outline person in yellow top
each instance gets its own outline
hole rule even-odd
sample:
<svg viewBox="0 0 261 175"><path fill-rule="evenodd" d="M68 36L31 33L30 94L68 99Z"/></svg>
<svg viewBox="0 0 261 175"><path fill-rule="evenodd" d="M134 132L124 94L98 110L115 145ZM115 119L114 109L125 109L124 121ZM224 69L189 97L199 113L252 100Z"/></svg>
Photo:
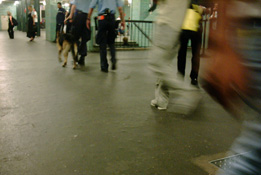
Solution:
<svg viewBox="0 0 261 175"><path fill-rule="evenodd" d="M192 69L190 74L191 82L192 85L198 85L198 76L200 61L201 36L200 21L202 17L202 15L205 9L204 7L191 3L188 9L187 10L184 21L182 27L182 32L180 36L180 48L178 54L178 71L185 77L186 58L188 43L190 39L191 41L192 55Z"/></svg>

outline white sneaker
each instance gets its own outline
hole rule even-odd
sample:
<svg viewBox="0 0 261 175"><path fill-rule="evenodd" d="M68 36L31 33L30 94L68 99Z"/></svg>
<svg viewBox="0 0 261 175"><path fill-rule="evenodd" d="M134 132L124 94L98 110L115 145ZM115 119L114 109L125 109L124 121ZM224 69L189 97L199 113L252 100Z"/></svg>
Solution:
<svg viewBox="0 0 261 175"><path fill-rule="evenodd" d="M165 110L168 108L166 107L161 107L157 104L157 100L156 99L152 99L154 100L151 100L151 106L152 106L158 109L159 110Z"/></svg>

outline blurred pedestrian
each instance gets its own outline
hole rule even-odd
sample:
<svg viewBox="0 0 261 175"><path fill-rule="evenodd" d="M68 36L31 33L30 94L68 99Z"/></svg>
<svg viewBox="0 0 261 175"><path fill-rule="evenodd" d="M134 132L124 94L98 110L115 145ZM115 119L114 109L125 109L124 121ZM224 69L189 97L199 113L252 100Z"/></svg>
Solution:
<svg viewBox="0 0 261 175"><path fill-rule="evenodd" d="M61 26L62 28L64 23L66 12L66 11L63 7L62 9L62 5L61 2L58 2L57 5L58 11L56 17L56 32L60 32L61 29L62 31Z"/></svg>
<svg viewBox="0 0 261 175"><path fill-rule="evenodd" d="M38 30L38 15L36 10L34 9L36 8L34 8L32 13L34 22L35 24L35 35L37 35L37 30L38 32L37 28Z"/></svg>
<svg viewBox="0 0 261 175"><path fill-rule="evenodd" d="M155 73L158 79L156 83L155 95L155 99L151 100L151 105L155 107L159 110L166 110L168 106L169 102L170 93L176 92L176 100L179 95L180 97L176 104L181 103L179 104L180 108L175 112L182 114L188 114L192 112L196 107L198 103L200 98L200 94L198 88L189 84L185 84L184 80L180 73L175 74L174 68L173 61L176 56L179 45L179 38L186 11L189 5L190 0L162 0L158 2L158 10L159 15L156 21L156 25L155 34L153 42L153 48L150 53L149 62L149 66L151 70Z"/></svg>
<svg viewBox="0 0 261 175"><path fill-rule="evenodd" d="M207 67L208 71L204 76L205 82L204 86L207 91L213 97L235 116L240 116L241 114L239 103L243 102L255 111L255 113L247 113L254 116L247 116L253 118L244 121L244 127L241 135L236 140L230 152L234 155L240 154L240 158L235 161L231 162L230 167L231 167L219 173L221 175L261 175L261 88L261 58L260 60L261 50L260 46L261 42L261 0L250 1L232 0L219 0L219 11L217 31L213 36L212 63Z"/></svg>
<svg viewBox="0 0 261 175"><path fill-rule="evenodd" d="M35 26L36 28L35 23L33 17L33 10L32 6L28 6L28 10L29 12L27 18L28 16L28 24L27 37L30 38L30 41L33 41L35 37Z"/></svg>
<svg viewBox="0 0 261 175"><path fill-rule="evenodd" d="M184 77L185 75L186 61L187 49L189 40L191 41L192 57L191 62L192 66L190 76L191 80L191 84L196 85L198 85L198 75L200 63L200 58L201 40L202 34L200 28L200 20L202 19L202 15L204 11L204 7L197 5L192 2L187 10L185 18L183 24L182 28L182 32L180 36L180 48L178 54L178 70Z"/></svg>
<svg viewBox="0 0 261 175"><path fill-rule="evenodd" d="M68 16L68 20L73 20L73 25L72 34L74 35L74 39L77 40L78 48L78 53L80 56L80 60L79 58L78 64L84 66L85 64L85 58L87 55L87 43L90 39L91 35L91 30L87 28L86 23L88 16L88 14L90 7L91 0L75 0L70 2L74 5L72 5L69 17Z"/></svg>
<svg viewBox="0 0 261 175"><path fill-rule="evenodd" d="M10 39L14 39L14 30L13 29L15 26L13 22L13 17L11 13L11 12L8 11L7 13L8 17L8 32Z"/></svg>
<svg viewBox="0 0 261 175"><path fill-rule="evenodd" d="M99 25L98 32L96 39L97 44L99 44L100 48L100 55L101 71L107 73L108 71L107 50L107 45L109 46L111 54L111 60L112 64L111 68L112 70L116 70L116 64L117 60L116 59L115 40L117 33L116 35L115 28L115 15L117 8L120 14L122 30L124 31L125 29L125 22L123 8L123 2L120 0L113 0L109 1L103 0L92 0L90 7L90 11L88 16L87 23L88 28L90 28L91 21L91 17L94 9L98 4L98 21Z"/></svg>
<svg viewBox="0 0 261 175"><path fill-rule="evenodd" d="M73 20L71 19L69 19L70 13L71 13L71 9L73 5L73 2L75 1L71 0L70 3L69 8L70 6L69 11L66 15L65 23L66 25L66 33L71 33L72 31L72 24Z"/></svg>
<svg viewBox="0 0 261 175"><path fill-rule="evenodd" d="M212 30L216 30L217 29L217 25L218 11L218 3L215 3L214 6L212 13L209 19L210 21L210 29Z"/></svg>
<svg viewBox="0 0 261 175"><path fill-rule="evenodd" d="M217 33L218 21L218 3L215 3L214 6L214 8L213 8L211 16L209 18L209 34L208 47L211 49L214 43L212 42L215 42L211 39L215 39L212 37L215 36L216 31Z"/></svg>

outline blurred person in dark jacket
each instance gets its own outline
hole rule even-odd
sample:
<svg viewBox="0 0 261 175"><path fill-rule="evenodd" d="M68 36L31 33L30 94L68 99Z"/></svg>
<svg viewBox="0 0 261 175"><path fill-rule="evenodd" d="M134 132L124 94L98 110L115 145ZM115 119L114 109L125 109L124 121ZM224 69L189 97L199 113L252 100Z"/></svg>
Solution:
<svg viewBox="0 0 261 175"><path fill-rule="evenodd" d="M66 11L63 7L62 9L62 5L61 2L58 2L57 5L58 11L56 17L56 32L59 31L60 31L60 30L63 25L65 19Z"/></svg>

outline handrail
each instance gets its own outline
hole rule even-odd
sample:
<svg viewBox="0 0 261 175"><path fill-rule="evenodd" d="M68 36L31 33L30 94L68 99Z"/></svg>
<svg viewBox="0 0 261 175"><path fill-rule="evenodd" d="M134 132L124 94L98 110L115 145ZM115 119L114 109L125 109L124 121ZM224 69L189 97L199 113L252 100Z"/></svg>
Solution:
<svg viewBox="0 0 261 175"><path fill-rule="evenodd" d="M152 43L152 41L148 35L134 22L135 23L133 23L142 34Z"/></svg>
<svg viewBox="0 0 261 175"><path fill-rule="evenodd" d="M126 30L124 31L117 29L118 25L120 22L120 20L116 20L115 30L119 33L122 32L126 32L124 33L122 38L122 33L118 35L117 34L116 43L117 47L129 48L132 47L143 48L150 47L152 42L151 35L153 32L153 26L154 22L153 21L135 20L125 20L126 24ZM95 29L97 33L98 28L98 19L99 18L95 17L94 18Z"/></svg>
<svg viewBox="0 0 261 175"><path fill-rule="evenodd" d="M125 20L125 22L129 22L142 23L155 23L153 21L149 21L139 20Z"/></svg>

